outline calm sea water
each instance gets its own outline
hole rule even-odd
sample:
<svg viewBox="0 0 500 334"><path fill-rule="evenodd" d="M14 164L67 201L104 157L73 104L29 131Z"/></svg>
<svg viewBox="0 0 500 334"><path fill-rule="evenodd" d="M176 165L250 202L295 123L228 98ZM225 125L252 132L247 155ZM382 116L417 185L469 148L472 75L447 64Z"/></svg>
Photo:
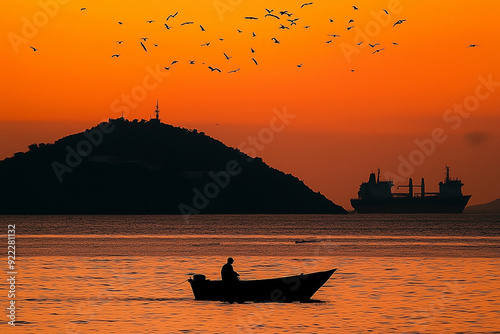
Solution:
<svg viewBox="0 0 500 334"><path fill-rule="evenodd" d="M179 216L0 216L3 228L10 224L16 225L16 328L7 325L8 285L2 280L1 308L5 311L0 324L0 333L231 333L500 333L500 215L296 215L260 216L246 215L197 216L187 220ZM212 279L218 279L221 267L229 255L235 258L234 266L244 279L268 278L338 268L337 272L314 296L316 302L287 304L265 303L234 304L196 301L186 280L191 273L202 273ZM3 271L6 275L6 253Z"/></svg>

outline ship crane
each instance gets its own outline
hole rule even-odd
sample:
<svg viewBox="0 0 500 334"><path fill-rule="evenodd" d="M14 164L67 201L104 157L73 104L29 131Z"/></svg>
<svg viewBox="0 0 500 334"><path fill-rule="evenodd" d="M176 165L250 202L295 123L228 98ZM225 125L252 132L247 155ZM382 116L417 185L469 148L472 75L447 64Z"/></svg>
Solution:
<svg viewBox="0 0 500 334"><path fill-rule="evenodd" d="M413 197L413 187L417 187L421 188L420 196L423 198L424 198L426 194L425 191L425 182L423 177L421 180L421 184L419 185L413 185L412 178L409 178L409 184L407 185L401 185L397 187L397 189L402 188L408 187L409 189L407 196L412 197ZM402 195L404 194L399 194Z"/></svg>

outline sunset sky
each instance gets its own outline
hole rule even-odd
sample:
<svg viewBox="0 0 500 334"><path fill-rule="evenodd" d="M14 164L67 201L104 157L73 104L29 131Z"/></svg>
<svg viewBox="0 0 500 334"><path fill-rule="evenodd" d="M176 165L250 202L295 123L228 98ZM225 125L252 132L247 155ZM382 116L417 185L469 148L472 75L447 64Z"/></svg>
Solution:
<svg viewBox="0 0 500 334"><path fill-rule="evenodd" d="M284 0L264 1L230 0L164 1L26 0L6 3L0 16L2 60L1 66L0 160L9 157L33 143L51 143L63 136L82 131L110 118L149 119L159 98L162 121L175 126L198 129L230 146L237 147L248 153L256 152L269 165L298 177L314 190L350 210L349 198L356 197L359 184L380 167L383 178L391 178L399 184L411 176L416 184L425 176L427 191L437 191L437 183L444 178L445 165L451 166L451 174L464 182L463 193L472 195L469 205L488 202L500 197L500 42L500 2L493 0L464 1L396 0L319 0L301 7L306 1ZM277 126L277 113L286 119ZM279 18L266 16L266 8Z"/></svg>

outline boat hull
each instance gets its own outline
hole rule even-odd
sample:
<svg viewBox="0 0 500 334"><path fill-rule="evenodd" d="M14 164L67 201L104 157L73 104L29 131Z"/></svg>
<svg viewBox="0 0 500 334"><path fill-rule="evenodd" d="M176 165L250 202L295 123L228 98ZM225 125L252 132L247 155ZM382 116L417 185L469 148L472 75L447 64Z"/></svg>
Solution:
<svg viewBox="0 0 500 334"><path fill-rule="evenodd" d="M204 279L200 280L192 279L188 280L191 285L195 299L200 300L240 302L250 301L257 302L280 302L309 301L316 291L329 279L336 269L326 271L313 273L305 275L299 275L272 279L239 281L232 283L228 283L217 280L213 281Z"/></svg>
<svg viewBox="0 0 500 334"><path fill-rule="evenodd" d="M407 197L383 199L351 199L351 204L357 213L462 213L471 195L466 196L448 197L433 196L425 197Z"/></svg>

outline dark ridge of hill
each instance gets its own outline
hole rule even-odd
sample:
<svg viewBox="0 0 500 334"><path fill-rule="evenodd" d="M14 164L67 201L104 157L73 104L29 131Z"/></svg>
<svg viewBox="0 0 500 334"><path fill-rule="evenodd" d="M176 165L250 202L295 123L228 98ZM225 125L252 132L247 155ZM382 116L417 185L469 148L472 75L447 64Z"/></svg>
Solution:
<svg viewBox="0 0 500 334"><path fill-rule="evenodd" d="M234 214L278 214L347 213L343 208L335 204L318 192L314 192L297 178L268 166L259 158L253 159L243 153L199 132L175 127L155 121L132 122L120 119L102 123L90 130L65 137L52 144L31 144L28 152L19 153L0 162L0 214Z"/></svg>
<svg viewBox="0 0 500 334"><path fill-rule="evenodd" d="M500 198L484 204L482 204L469 206L465 208L464 212L473 213L480 213L478 212L485 213L500 213Z"/></svg>

